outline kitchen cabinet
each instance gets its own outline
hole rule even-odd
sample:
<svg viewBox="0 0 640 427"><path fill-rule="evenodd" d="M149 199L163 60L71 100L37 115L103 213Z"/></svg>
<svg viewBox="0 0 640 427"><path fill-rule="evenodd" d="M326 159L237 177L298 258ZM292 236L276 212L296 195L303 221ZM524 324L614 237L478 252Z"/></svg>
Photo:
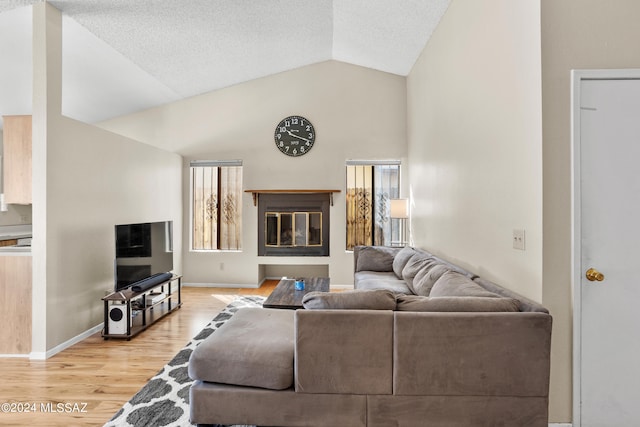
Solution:
<svg viewBox="0 0 640 427"><path fill-rule="evenodd" d="M0 325L0 354L29 354L31 350L32 304L32 258L29 254L17 255L0 255Z"/></svg>
<svg viewBox="0 0 640 427"><path fill-rule="evenodd" d="M3 116L4 127L3 132L4 161L3 174L4 191L5 203L12 204L20 204L27 205L32 203L32 117L28 115Z"/></svg>

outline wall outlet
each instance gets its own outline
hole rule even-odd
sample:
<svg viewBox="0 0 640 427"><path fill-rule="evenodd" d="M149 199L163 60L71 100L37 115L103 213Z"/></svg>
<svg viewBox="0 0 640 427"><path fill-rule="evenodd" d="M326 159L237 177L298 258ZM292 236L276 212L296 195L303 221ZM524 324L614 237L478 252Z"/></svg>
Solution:
<svg viewBox="0 0 640 427"><path fill-rule="evenodd" d="M20 215L20 223L23 224L27 224L29 223L29 219L28 215L26 215L22 214L24 215Z"/></svg>
<svg viewBox="0 0 640 427"><path fill-rule="evenodd" d="M219 267L219 268L221 271L224 270L224 262L220 262Z"/></svg>
<svg viewBox="0 0 640 427"><path fill-rule="evenodd" d="M525 250L525 230L521 229L514 229L513 232L513 248L516 249L521 250Z"/></svg>

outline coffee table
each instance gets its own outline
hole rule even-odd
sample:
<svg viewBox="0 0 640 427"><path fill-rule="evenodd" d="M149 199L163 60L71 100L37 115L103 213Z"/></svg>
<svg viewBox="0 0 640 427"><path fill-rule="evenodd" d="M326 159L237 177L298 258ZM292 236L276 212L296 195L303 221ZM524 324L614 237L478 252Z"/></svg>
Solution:
<svg viewBox="0 0 640 427"><path fill-rule="evenodd" d="M295 290L295 279L284 278L279 282L274 290L263 304L263 307L267 308L290 309L303 309L302 300L307 293L315 291L325 292L329 292L330 286L330 282L329 278L321 277L312 277L310 278L304 278L305 282L305 290Z"/></svg>

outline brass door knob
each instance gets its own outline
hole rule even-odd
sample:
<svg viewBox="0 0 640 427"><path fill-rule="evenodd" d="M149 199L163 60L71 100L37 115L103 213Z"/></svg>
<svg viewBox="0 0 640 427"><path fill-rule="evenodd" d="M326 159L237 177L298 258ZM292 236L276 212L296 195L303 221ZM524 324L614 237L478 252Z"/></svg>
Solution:
<svg viewBox="0 0 640 427"><path fill-rule="evenodd" d="M604 275L595 269L593 268L589 268L586 272L586 278L590 281L603 281L604 279Z"/></svg>

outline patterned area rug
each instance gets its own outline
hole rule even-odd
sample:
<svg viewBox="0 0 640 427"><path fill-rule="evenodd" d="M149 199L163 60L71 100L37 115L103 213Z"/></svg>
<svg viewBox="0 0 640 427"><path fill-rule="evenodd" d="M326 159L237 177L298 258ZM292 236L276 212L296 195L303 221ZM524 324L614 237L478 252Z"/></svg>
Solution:
<svg viewBox="0 0 640 427"><path fill-rule="evenodd" d="M235 299L226 307L195 337L157 374L128 402L114 416L104 427L145 427L149 426L160 427L187 427L192 426L189 420L189 391L192 381L188 376L187 370L188 360L194 348L229 319L239 308L261 306L265 299L261 296L240 296Z"/></svg>

